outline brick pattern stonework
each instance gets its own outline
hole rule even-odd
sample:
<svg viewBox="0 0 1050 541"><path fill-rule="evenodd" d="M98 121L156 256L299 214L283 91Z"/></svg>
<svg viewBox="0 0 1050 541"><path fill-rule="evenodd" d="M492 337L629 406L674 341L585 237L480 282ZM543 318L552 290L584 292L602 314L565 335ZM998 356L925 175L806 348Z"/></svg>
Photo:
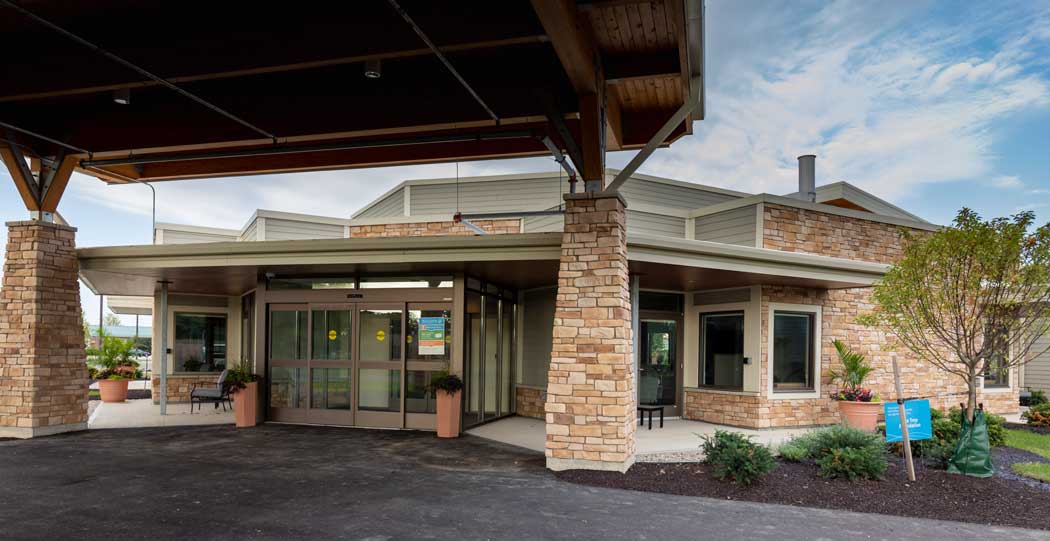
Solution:
<svg viewBox="0 0 1050 541"><path fill-rule="evenodd" d="M839 389L831 383L828 370L840 364L832 342L838 338L865 355L876 368L866 383L886 399L895 397L891 360L896 356L901 371L903 390L906 397L930 398L932 407L945 409L966 401L966 385L962 380L916 358L903 346L898 347L892 334L857 324L856 318L874 308L870 288L828 290L773 286L763 286L761 304L761 373L759 393L750 395L712 392L701 389L685 391L684 417L751 428L766 428L830 424L840 422L837 403L829 397ZM763 248L807 253L854 260L891 264L903 255L900 226L827 213L766 203L763 213ZM768 349L770 303L819 305L822 311L820 352L822 372L819 397L806 399L775 399L769 390L770 356ZM978 399L989 411L1002 414L1018 412L1018 371L1011 373L1011 389L981 392ZM912 233L923 234L923 230L913 229Z"/></svg>
<svg viewBox="0 0 1050 541"><path fill-rule="evenodd" d="M586 193L566 196L566 208L553 335L552 357L548 377L546 411L546 452L548 468L556 470L576 468L624 471L633 463L635 451L635 409L631 319L626 242L625 203L619 195Z"/></svg>
<svg viewBox="0 0 1050 541"><path fill-rule="evenodd" d="M903 253L900 235L901 226L768 203L763 210L763 248L793 252L802 252L846 259L889 264L900 258Z"/></svg>
<svg viewBox="0 0 1050 541"><path fill-rule="evenodd" d="M169 375L167 378L167 397L168 403L186 403L190 402L190 393L194 385L201 386L214 387L218 378L218 374L203 373L201 374L185 374ZM160 377L159 374L153 377L151 381L152 391L152 399L154 404L159 404L160 394Z"/></svg>
<svg viewBox="0 0 1050 541"><path fill-rule="evenodd" d="M545 404L547 397L546 391L542 389L530 387L517 386L515 391L516 407L515 413L519 416L540 419L545 419Z"/></svg>
<svg viewBox="0 0 1050 541"><path fill-rule="evenodd" d="M350 238L416 237L425 236L476 235L477 233L469 229L462 224L450 221L442 222L421 222L366 225L350 225ZM521 219L504 219L502 220L479 220L470 222L491 234L516 234L522 232Z"/></svg>
<svg viewBox="0 0 1050 541"><path fill-rule="evenodd" d="M88 379L78 280L78 263L75 251L75 229L67 226L31 221L8 223L8 236L0 300L0 437L31 437L87 428Z"/></svg>

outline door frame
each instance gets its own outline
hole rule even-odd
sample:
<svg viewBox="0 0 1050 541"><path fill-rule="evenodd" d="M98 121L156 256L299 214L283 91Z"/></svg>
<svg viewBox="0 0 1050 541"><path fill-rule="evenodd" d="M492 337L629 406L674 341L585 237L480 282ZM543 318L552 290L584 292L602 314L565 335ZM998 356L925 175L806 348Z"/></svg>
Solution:
<svg viewBox="0 0 1050 541"><path fill-rule="evenodd" d="M676 336L675 343L675 387L674 396L675 404L671 406L664 406L664 414L669 417L676 417L681 416L684 406L684 387L683 383L684 373L684 317L681 313L647 310L639 310L639 334L642 334L642 323L649 321L675 321ZM636 353L636 382L640 382L641 358L640 347Z"/></svg>
<svg viewBox="0 0 1050 541"><path fill-rule="evenodd" d="M364 302L355 304L355 336L357 337L355 355L356 400L354 402L354 418L357 426L380 428L404 428L405 403L406 353L404 342L407 330L406 302ZM399 348L400 354L399 359L386 361L366 361L361 358L361 312L367 310L397 310L400 314L401 331ZM397 369L400 375L399 406L397 411L383 411L361 410L360 401L361 370L369 368L393 370Z"/></svg>

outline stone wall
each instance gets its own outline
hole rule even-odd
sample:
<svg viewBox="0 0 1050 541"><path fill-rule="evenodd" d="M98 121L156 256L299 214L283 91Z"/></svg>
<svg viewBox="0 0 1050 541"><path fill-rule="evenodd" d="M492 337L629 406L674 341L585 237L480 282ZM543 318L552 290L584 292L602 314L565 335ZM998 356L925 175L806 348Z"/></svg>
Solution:
<svg viewBox="0 0 1050 541"><path fill-rule="evenodd" d="M73 430L86 429L88 380L78 281L78 263L75 251L75 228L36 221L9 222L2 286L0 290L0 437L31 437Z"/></svg>
<svg viewBox="0 0 1050 541"><path fill-rule="evenodd" d="M566 196L566 208L553 334L552 358L548 375L546 411L546 452L548 468L556 470L581 468L626 471L635 459L635 378L632 359L631 308L629 292L624 201L619 194L584 193Z"/></svg>
<svg viewBox="0 0 1050 541"><path fill-rule="evenodd" d="M519 416L540 419L545 419L545 404L547 397L546 391L542 389L531 387L517 386L515 391L516 407L515 413Z"/></svg>
<svg viewBox="0 0 1050 541"><path fill-rule="evenodd" d="M900 258L903 253L900 235L901 226L822 212L766 203L763 212L763 248L776 250L807 253L847 259L889 264Z"/></svg>
<svg viewBox="0 0 1050 541"><path fill-rule="evenodd" d="M932 407L945 410L967 400L966 386L963 380L915 357L890 334L858 324L857 317L873 309L870 288L827 290L773 286L763 286L761 302L761 369L760 390L757 395L693 389L685 390L684 418L751 428L794 427L833 424L841 420L836 401L829 398L839 390L838 385L831 382L829 370L842 366L832 342L837 339L845 342L853 349L865 355L875 369L864 384L880 394L885 401L896 398L892 362L895 357L900 368L903 392L906 398L929 398ZM818 398L777 399L770 391L769 312L770 302L821 306L821 377ZM1001 414L1016 413L1019 409L1019 371L1015 368L1011 374L1011 389L979 391L979 400L989 412Z"/></svg>
<svg viewBox="0 0 1050 541"><path fill-rule="evenodd" d="M167 397L168 403L186 403L190 402L190 394L195 384L201 387L215 387L218 378L218 374L206 373L200 374L186 374L168 375L167 380ZM155 373L151 380L152 390L152 399L154 404L159 404L160 398L160 375Z"/></svg>
<svg viewBox="0 0 1050 541"><path fill-rule="evenodd" d="M350 238L416 237L423 236L470 235L478 234L461 224L451 221L442 222L422 222L400 223L368 225L350 225ZM521 232L521 219L503 219L501 220L479 220L470 222L491 234L516 234Z"/></svg>

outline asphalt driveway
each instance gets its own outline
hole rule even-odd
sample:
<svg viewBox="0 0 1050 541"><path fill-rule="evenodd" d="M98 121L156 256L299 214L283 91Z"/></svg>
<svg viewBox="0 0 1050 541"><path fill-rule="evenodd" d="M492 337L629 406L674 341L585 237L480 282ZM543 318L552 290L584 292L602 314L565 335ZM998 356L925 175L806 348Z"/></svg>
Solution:
<svg viewBox="0 0 1050 541"><path fill-rule="evenodd" d="M468 436L449 442L424 433L296 426L270 424L240 431L228 426L101 430L23 441L0 441L0 538L154 539L443 538L490 539L740 539L744 538L909 539L1047 539L1048 533L913 519L585 487L558 481L543 468L543 458L533 452Z"/></svg>

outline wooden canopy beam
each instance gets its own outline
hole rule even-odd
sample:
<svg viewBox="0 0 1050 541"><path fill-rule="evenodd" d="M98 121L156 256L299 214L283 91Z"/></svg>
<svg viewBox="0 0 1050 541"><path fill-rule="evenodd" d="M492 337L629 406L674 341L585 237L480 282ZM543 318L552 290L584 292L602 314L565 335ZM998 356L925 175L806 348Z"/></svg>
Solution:
<svg viewBox="0 0 1050 541"><path fill-rule="evenodd" d="M598 54L598 50L584 27L576 9L575 2L568 0L532 0L533 7L549 38L551 43L573 86L578 94L594 94L600 91L596 75L598 67L595 60Z"/></svg>
<svg viewBox="0 0 1050 541"><path fill-rule="evenodd" d="M39 196L37 192L37 182L30 170L20 149L14 145L0 146L0 156L10 175L27 209L32 212L40 210Z"/></svg>

